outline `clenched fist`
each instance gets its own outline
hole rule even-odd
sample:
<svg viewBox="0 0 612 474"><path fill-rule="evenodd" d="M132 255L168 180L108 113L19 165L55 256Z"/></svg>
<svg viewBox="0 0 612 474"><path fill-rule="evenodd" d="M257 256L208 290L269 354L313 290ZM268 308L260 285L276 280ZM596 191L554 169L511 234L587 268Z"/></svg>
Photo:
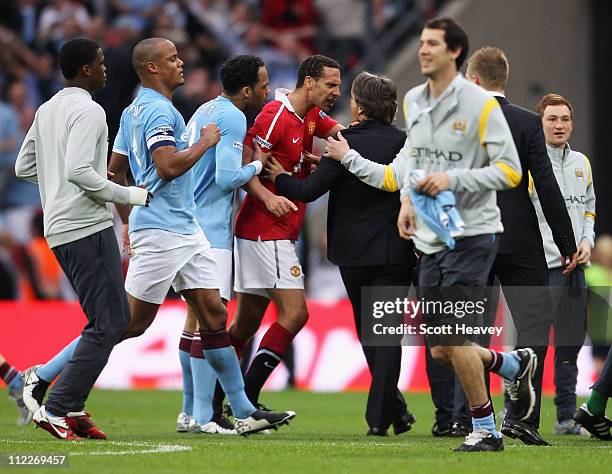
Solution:
<svg viewBox="0 0 612 474"><path fill-rule="evenodd" d="M200 136L208 148L209 148L217 144L220 140L220 130L215 123L212 123L202 127Z"/></svg>

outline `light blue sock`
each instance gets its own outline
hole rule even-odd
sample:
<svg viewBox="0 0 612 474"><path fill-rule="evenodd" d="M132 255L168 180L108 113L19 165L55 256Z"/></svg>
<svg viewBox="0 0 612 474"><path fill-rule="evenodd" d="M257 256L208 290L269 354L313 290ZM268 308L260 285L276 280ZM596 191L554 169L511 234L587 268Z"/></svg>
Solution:
<svg viewBox="0 0 612 474"><path fill-rule="evenodd" d="M505 352L501 353L502 357L502 363L500 368L497 373L502 377L510 381L514 381L519 372L520 366L520 360L517 354L513 352Z"/></svg>
<svg viewBox="0 0 612 474"><path fill-rule="evenodd" d="M192 369L190 353L179 349L179 357L182 373L183 393L183 399L182 412L192 417L194 400L194 389L192 373Z"/></svg>
<svg viewBox="0 0 612 474"><path fill-rule="evenodd" d="M69 344L48 362L36 370L36 373L39 378L50 383L56 378L66 365L71 358L75 350L77 345L80 340L80 336L79 336Z"/></svg>
<svg viewBox="0 0 612 474"><path fill-rule="evenodd" d="M13 378L7 386L9 390L14 391L20 391L24 383L21 372L17 372Z"/></svg>
<svg viewBox="0 0 612 474"><path fill-rule="evenodd" d="M251 415L256 409L249 400L246 395L244 389L244 381L236 353L232 346L215 349L204 350L205 357L215 372L225 393L227 396L235 418L244 419Z"/></svg>
<svg viewBox="0 0 612 474"><path fill-rule="evenodd" d="M497 432L495 425L494 416L495 415L491 414L486 417L482 418L478 418L472 417L472 422L473 430L481 429L485 429L498 438L502 437L501 433Z"/></svg>
<svg viewBox="0 0 612 474"><path fill-rule="evenodd" d="M194 395L193 404L193 416L198 424L203 425L211 421L213 416L213 411L212 402L217 378L215 372L205 358L191 358L191 365L193 376L193 391Z"/></svg>

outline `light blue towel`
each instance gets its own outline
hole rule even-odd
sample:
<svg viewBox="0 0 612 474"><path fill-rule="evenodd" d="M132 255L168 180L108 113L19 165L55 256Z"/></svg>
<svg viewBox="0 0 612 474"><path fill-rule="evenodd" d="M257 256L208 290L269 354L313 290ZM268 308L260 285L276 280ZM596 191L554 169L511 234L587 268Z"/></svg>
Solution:
<svg viewBox="0 0 612 474"><path fill-rule="evenodd" d="M454 237L464 234L465 224L455 206L456 203L454 194L450 191L444 191L439 193L434 197L415 191L417 183L425 178L425 171L420 169L415 169L410 172L410 180L411 188L410 192L411 198L415 211L418 216L436 235L450 249L454 249L455 245Z"/></svg>

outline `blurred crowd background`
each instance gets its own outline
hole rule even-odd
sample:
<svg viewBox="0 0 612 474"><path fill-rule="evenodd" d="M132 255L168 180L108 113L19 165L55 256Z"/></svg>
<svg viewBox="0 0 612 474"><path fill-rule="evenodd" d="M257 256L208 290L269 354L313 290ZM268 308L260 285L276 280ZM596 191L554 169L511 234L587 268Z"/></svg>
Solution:
<svg viewBox="0 0 612 474"><path fill-rule="evenodd" d="M176 92L174 103L187 121L199 106L219 94L218 68L228 57L238 54L253 54L264 58L274 88L294 88L298 64L309 54L322 53L334 58L342 65L343 97L333 114L344 109L353 76L363 70L380 71L420 28L424 21L434 16L444 4L444 0L44 0L2 0L0 11L0 299L71 299L75 297L43 236L40 200L36 186L15 178L14 163L23 138L33 120L36 109L63 86L57 62L58 50L67 39L85 35L99 42L105 53L108 78L106 87L93 96L106 110L111 143L116 133L121 113L135 95L138 79L130 64L133 45L145 37L160 36L174 41L185 64L185 85ZM326 260L326 200L325 196L310 206L300 242L301 257L307 279L308 297L331 301L346 297L338 270ZM612 280L612 238L603 236L593 254L598 285L609 285Z"/></svg>
<svg viewBox="0 0 612 474"><path fill-rule="evenodd" d="M93 96L106 110L111 143L116 133L122 110L132 101L138 86L138 79L131 65L131 49L141 39L155 36L168 38L175 43L185 64L185 85L176 92L174 103L187 122L199 105L219 95L218 69L228 57L239 54L253 54L262 57L270 74L273 88L294 88L298 63L312 53L324 53L336 59L343 67L343 96L348 91L354 75L366 68L375 69L382 58L390 54L407 30L417 28L423 20L432 16L443 2L439 0L45 0L3 0L0 12L0 299L73 299L74 294L43 237L39 194L36 186L15 178L14 163L23 138L32 123L37 107L62 88L63 81L57 63L58 52L64 42L74 37L85 36L94 39L102 46L106 61L108 80L105 88ZM325 224L320 210L327 208L323 202L312 205L301 243L301 255L310 277L311 296L331 300L345 296L337 271L325 259Z"/></svg>

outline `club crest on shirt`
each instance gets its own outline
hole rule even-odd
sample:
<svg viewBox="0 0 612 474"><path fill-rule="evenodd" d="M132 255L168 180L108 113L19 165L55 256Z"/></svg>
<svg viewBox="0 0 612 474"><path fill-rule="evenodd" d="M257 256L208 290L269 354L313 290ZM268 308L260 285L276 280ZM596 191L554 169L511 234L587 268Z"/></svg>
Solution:
<svg viewBox="0 0 612 474"><path fill-rule="evenodd" d="M467 120L464 118L457 118L453 123L451 128L451 132L453 135L462 137L465 136L466 131L467 127Z"/></svg>
<svg viewBox="0 0 612 474"><path fill-rule="evenodd" d="M311 135L313 135L316 127L316 123L314 121L310 121L308 124L308 133Z"/></svg>
<svg viewBox="0 0 612 474"><path fill-rule="evenodd" d="M301 271L299 267L297 266L292 266L290 270L292 276L297 278L298 277L301 275Z"/></svg>
<svg viewBox="0 0 612 474"><path fill-rule="evenodd" d="M584 180L584 174L582 169L580 168L576 168L575 171L575 175L577 180Z"/></svg>

